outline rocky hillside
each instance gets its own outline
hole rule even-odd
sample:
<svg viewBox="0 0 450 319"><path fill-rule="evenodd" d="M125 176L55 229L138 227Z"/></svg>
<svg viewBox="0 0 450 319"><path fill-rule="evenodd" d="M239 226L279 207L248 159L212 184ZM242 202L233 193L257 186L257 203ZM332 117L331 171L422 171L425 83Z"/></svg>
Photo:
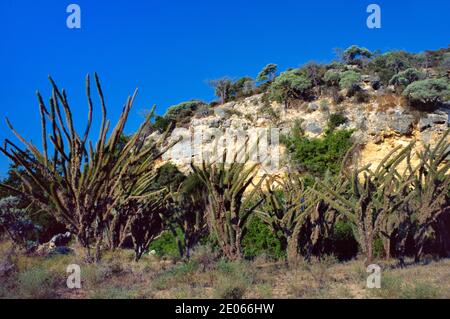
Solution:
<svg viewBox="0 0 450 319"><path fill-rule="evenodd" d="M188 124L189 131L175 130L171 135L169 141L173 142L182 136L186 139L192 139L191 133L193 128L202 130L217 129L224 132L228 129L250 131L257 128L269 129L275 127L279 128L283 134L288 134L296 121L300 121L305 134L310 137L319 137L323 135L331 114L338 112L344 115L347 119L346 123L341 125L336 129L353 129L352 140L361 145L360 152L361 164L373 163L375 165L394 148L399 145L407 145L413 139L433 144L448 127L450 112L450 105L445 105L430 113L419 113L412 111L397 103L387 108L380 101L384 96L377 97L372 102L361 104L345 103L337 106L329 103L329 99L325 98L313 102L307 103L301 108L285 110L282 104L275 102L271 103L272 109L280 115L275 120L261 110L264 106L261 100L261 95L256 95L237 102L230 102L215 108L214 114L200 118L192 118ZM191 153L178 153L174 157L169 151L163 159L175 164L183 171L188 170L191 159ZM206 149L213 150L217 158L221 156L223 148L217 147L217 142L212 139L202 146ZM280 165L279 171L284 171L285 166ZM240 143L233 147L239 149ZM419 142L416 147L421 147ZM287 155L282 149L282 154Z"/></svg>
<svg viewBox="0 0 450 319"><path fill-rule="evenodd" d="M297 69L292 69L276 75L276 65L270 64L258 75L257 82L247 77L234 82L228 79L218 80L213 84L220 101L209 104L198 101L190 101L170 108L167 114L156 121L172 122L173 128L168 143L182 138L177 147L164 155L164 161L171 161L183 171L188 170L191 162L200 163L205 159L214 160L220 158L225 148L230 152L243 149L244 145L249 149L249 142L245 140L255 131L262 132L265 128L269 133L269 142L261 146L269 150L268 156L280 159L275 170L271 169L270 174L280 173L289 167L290 156L282 142L270 139L270 130L278 130L280 141L286 136L292 135L293 128L298 127L305 138L321 138L329 132L330 120L339 117L335 130L351 130L351 142L358 145L355 152L361 166L370 163L375 165L394 148L399 145L408 145L413 139L432 145L449 126L450 106L449 98L450 86L448 78L450 55L448 48L430 53L410 54L402 51L390 52L376 56L365 49L354 46L344 51L342 61L324 65L311 63ZM431 67L421 62L421 54L439 56ZM391 65L399 65L397 72L392 70ZM161 134L161 130L153 132L153 136ZM419 149L423 144L419 142L414 146ZM262 160L258 156L254 161Z"/></svg>

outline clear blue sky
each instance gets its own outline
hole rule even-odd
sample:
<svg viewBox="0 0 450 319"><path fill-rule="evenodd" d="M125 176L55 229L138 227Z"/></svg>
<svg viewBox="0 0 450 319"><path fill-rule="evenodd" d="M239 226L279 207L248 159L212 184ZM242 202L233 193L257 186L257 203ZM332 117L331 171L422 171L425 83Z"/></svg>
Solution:
<svg viewBox="0 0 450 319"><path fill-rule="evenodd" d="M84 76L89 72L97 71L101 77L108 105L109 117L115 122L128 95L137 87L141 90L127 127L127 133L134 131L142 120L141 111L156 104L158 113L162 114L168 106L193 98L213 100L213 91L206 85L206 80L228 75L232 77L253 76L267 63L277 63L281 69L297 66L311 60L325 62L333 59L333 48L357 44L373 49L403 49L414 52L445 47L450 43L450 0L369 0L312 1L290 0L203 0L113 0L42 0L36 1L0 0L0 68L1 72L0 89L0 140L12 137L2 119L7 115L19 131L40 146L40 124L35 92L38 88L47 98L50 93L47 75L51 74L60 85L67 89L78 127L82 128L86 120L86 99L84 93ZM366 27L366 7L371 3L380 4L382 11L382 29L372 31ZM82 12L82 30L71 30L66 27L66 8L71 2L80 5ZM0 162L0 176L4 176L9 162L1 155Z"/></svg>

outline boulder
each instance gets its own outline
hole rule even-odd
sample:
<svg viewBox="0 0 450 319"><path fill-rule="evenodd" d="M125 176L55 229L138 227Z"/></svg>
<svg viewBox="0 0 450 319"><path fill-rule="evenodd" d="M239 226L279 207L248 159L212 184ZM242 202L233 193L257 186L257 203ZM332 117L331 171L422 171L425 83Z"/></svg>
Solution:
<svg viewBox="0 0 450 319"><path fill-rule="evenodd" d="M396 112L391 115L389 120L388 121L388 127L393 131L401 135L410 135L412 132L414 120L414 118L411 114Z"/></svg>
<svg viewBox="0 0 450 319"><path fill-rule="evenodd" d="M367 128L367 133L371 135L379 135L387 130L388 118L389 118L386 113L371 113L365 122L365 124Z"/></svg>
<svg viewBox="0 0 450 319"><path fill-rule="evenodd" d="M418 123L418 128L420 132L421 132L431 127L433 123L432 120L427 117L421 117Z"/></svg>
<svg viewBox="0 0 450 319"><path fill-rule="evenodd" d="M428 114L420 119L418 124L418 128L421 132L436 125L448 124L448 120L449 116L446 112L441 110L438 110L434 112L429 114Z"/></svg>
<svg viewBox="0 0 450 319"><path fill-rule="evenodd" d="M323 132L323 128L321 124L316 122L306 122L303 126L303 128L306 133L310 133L318 135L322 133Z"/></svg>
<svg viewBox="0 0 450 319"><path fill-rule="evenodd" d="M319 109L319 105L315 103L309 103L307 109L308 112L314 112L318 110Z"/></svg>

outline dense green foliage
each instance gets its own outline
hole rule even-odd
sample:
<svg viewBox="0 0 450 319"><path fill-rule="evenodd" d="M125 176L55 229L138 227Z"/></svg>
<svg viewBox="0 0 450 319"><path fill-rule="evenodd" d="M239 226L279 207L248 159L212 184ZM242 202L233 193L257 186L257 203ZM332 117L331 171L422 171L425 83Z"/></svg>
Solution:
<svg viewBox="0 0 450 319"><path fill-rule="evenodd" d="M258 217L254 217L249 220L247 225L247 229L242 241L242 247L243 255L247 258L252 258L258 256L265 255L269 257L275 258L279 258L285 255L286 252L282 250L281 243L276 237L267 225L261 221Z"/></svg>
<svg viewBox="0 0 450 319"><path fill-rule="evenodd" d="M353 45L345 50L343 53L343 57L342 57L345 63L350 64L357 64L361 63L361 59L363 58L367 59L372 57L372 53L366 48L360 47Z"/></svg>
<svg viewBox="0 0 450 319"><path fill-rule="evenodd" d="M328 126L329 130L333 130L341 125L346 123L347 122L347 118L341 113L334 113L332 114L331 114L328 122Z"/></svg>
<svg viewBox="0 0 450 319"><path fill-rule="evenodd" d="M210 111L209 106L205 103L201 101L195 100L184 102L179 104L169 107L167 111L164 116L156 116L154 122L152 123L152 127L157 130L161 133L163 133L169 128L173 129L176 127L181 127L187 125L190 121L192 117L197 116L203 116L208 115Z"/></svg>
<svg viewBox="0 0 450 319"><path fill-rule="evenodd" d="M426 76L424 73L413 68L409 68L404 71L402 71L392 77L389 83L397 87L406 87L410 84L416 81L423 80Z"/></svg>
<svg viewBox="0 0 450 319"><path fill-rule="evenodd" d="M403 93L404 96L408 98L413 105L423 109L431 109L437 106L450 97L450 85L449 80L442 78L438 79L430 79L422 80L414 82L407 86Z"/></svg>
<svg viewBox="0 0 450 319"><path fill-rule="evenodd" d="M256 80L260 82L266 82L264 81L272 82L273 80L276 76L278 66L275 64L274 64L270 63L272 64L267 64L260 72L257 76Z"/></svg>
<svg viewBox="0 0 450 319"><path fill-rule="evenodd" d="M282 73L275 79L270 88L270 95L271 99L275 100L282 103L285 103L285 106L288 107L291 100L295 99L308 98L312 84L311 80L304 74L298 72L298 70L292 70L290 71L286 71Z"/></svg>
<svg viewBox="0 0 450 319"><path fill-rule="evenodd" d="M354 89L359 83L361 80L361 74L352 70L349 70L344 72L340 75L339 85L341 89L345 89L350 90Z"/></svg>
<svg viewBox="0 0 450 319"><path fill-rule="evenodd" d="M337 71L332 69L333 70L328 70L324 75L324 79L325 83L330 86L338 86L341 78L340 72Z"/></svg>
<svg viewBox="0 0 450 319"><path fill-rule="evenodd" d="M149 247L149 251L154 250L157 256L164 257L162 256L177 257L181 257L179 251L178 241L176 236L172 232L168 231L164 231L160 236L151 243ZM180 232L180 230L177 231Z"/></svg>
<svg viewBox="0 0 450 319"><path fill-rule="evenodd" d="M297 168L302 171L306 171L314 175L322 175L329 171L336 174L340 169L341 161L346 153L352 145L350 138L353 131L345 130L336 130L338 131L329 130L323 137L315 138L309 138L303 135L299 127L294 127L290 136L284 136L283 140L290 154L292 161ZM339 115L336 123L331 124L336 125L342 119Z"/></svg>

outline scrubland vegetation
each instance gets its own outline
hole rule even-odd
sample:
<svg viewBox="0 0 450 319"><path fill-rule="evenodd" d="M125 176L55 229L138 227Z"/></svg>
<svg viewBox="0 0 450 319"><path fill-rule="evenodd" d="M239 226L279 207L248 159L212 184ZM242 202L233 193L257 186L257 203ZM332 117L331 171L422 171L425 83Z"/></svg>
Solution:
<svg viewBox="0 0 450 319"><path fill-rule="evenodd" d="M164 116L153 117L152 111L135 134L125 137L123 130L136 95L130 96L117 123L111 132L99 78L95 74L95 86L101 102L102 118L98 140L94 143L88 140L94 109L91 97L91 81L87 76L88 124L80 134L75 128L67 95L51 78L53 92L49 104L38 94L39 108L42 120L42 146L38 147L21 136L8 121L9 126L24 147L6 139L0 150L12 163L8 176L1 184L0 217L1 236L0 297L47 298L198 298L203 297L234 298L252 297L325 298L329 297L360 298L383 297L404 298L449 297L450 286L448 260L450 253L450 153L449 130L431 145L423 144L420 151L414 151L415 140L406 146L395 148L376 166L360 166L351 139L352 131L339 127L347 121L341 113L332 114L323 136L315 138L306 137L298 124L282 140L287 147L289 160L287 172L284 176L257 176L258 166L235 162L231 164L205 162L201 165L192 165L190 174L183 174L172 164L159 165L160 156L173 145L165 143L173 127L188 125L190 117L210 115L217 105L259 93L269 106L275 100L288 109L326 95L336 105L347 99L359 104L374 98L365 87L404 99L406 107L422 112L434 110L450 99L449 64L450 49L413 54L401 51L381 53L353 46L341 53L337 60L327 65L311 63L278 74L276 65L268 64L253 81L249 76L236 80L226 78L210 81L220 101L209 104L199 101L190 101L171 107ZM379 263L383 268L382 289L365 289L365 265ZM83 290L68 290L65 284L67 265L75 263L82 267ZM69 249L42 246L54 235L66 231L74 235ZM158 130L157 140L148 136Z"/></svg>

